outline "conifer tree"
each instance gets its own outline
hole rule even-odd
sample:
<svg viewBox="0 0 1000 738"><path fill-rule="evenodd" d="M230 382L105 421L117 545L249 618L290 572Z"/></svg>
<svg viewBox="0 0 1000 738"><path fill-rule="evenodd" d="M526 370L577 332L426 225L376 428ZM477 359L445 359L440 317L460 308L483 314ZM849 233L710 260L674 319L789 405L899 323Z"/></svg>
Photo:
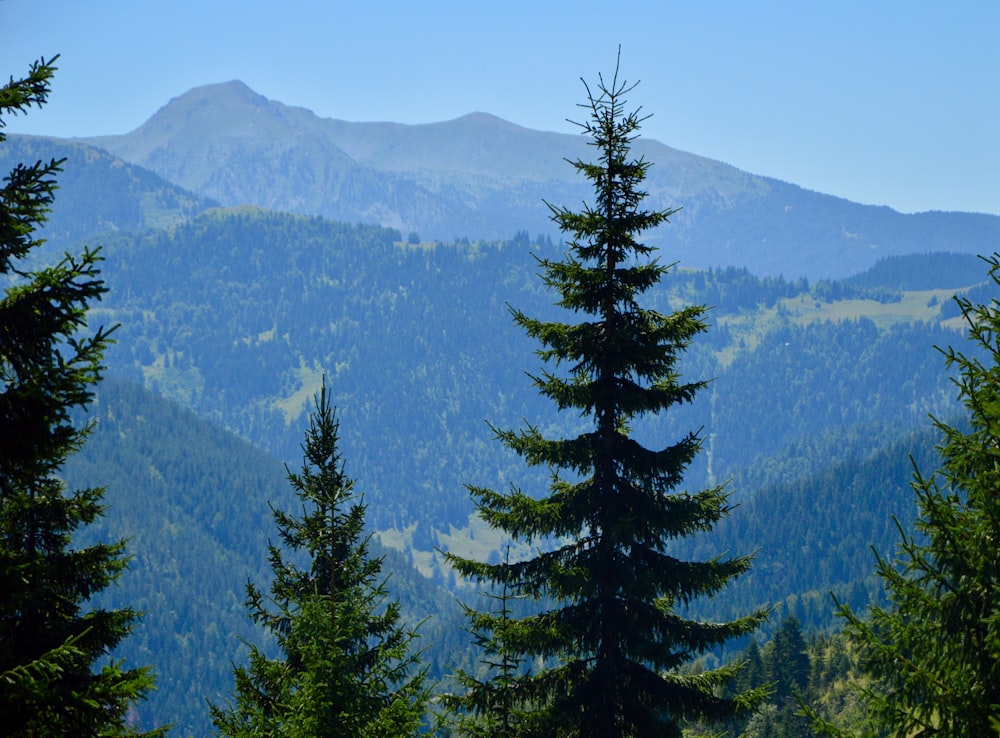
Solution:
<svg viewBox="0 0 1000 738"><path fill-rule="evenodd" d="M498 593L487 592L484 596L497 604L494 609L480 612L464 604L465 613L471 622L470 632L473 636L473 645L483 654L482 665L486 667L486 674L483 679L462 669L455 674L455 681L465 690L461 693L444 695L445 706L455 714L455 726L461 735L477 738L505 738L522 734L522 725L527 718L529 711L515 703L514 693L521 660L511 651L505 638L506 626L514 618L512 597L508 575L500 579ZM505 550L504 566L510 563L510 545Z"/></svg>
<svg viewBox="0 0 1000 738"><path fill-rule="evenodd" d="M721 486L691 493L681 489L683 471L701 447L695 431L662 448L647 448L632 435L631 421L690 401L706 382L681 382L677 361L690 342L706 329L704 306L690 306L666 316L639 305L638 296L659 282L667 271L637 235L667 221L675 210L642 210L647 161L630 158L630 148L644 117L626 110L626 95L635 87L619 81L617 70L609 85L601 77L595 92L586 86L589 120L580 125L594 149L596 162L573 161L573 166L594 185L594 202L578 212L550 205L556 223L568 237L568 253L562 261L540 260L545 284L558 293L558 305L584 318L578 323L541 321L513 309L514 321L542 345L538 356L555 366L533 378L537 389L560 408L590 418L591 429L573 438L548 438L536 427L497 431L498 438L533 466L546 466L554 472L548 494L539 498L516 489L503 493L480 487L470 488L483 519L515 540L545 547L533 558L494 565L452 556L449 560L464 577L508 587L514 595L537 599L540 611L513 620L482 613L477 623L487 626L524 667L506 691L521 716L516 735L577 736L680 736L682 720L723 718L752 701L754 694L725 699L717 691L738 669L733 665L696 674L680 674L678 667L731 638L753 631L765 615L761 611L727 623L702 623L684 616L684 608L698 597L711 596L751 566L749 557L690 562L677 559L668 550L670 540L708 530L728 511L727 493ZM490 683L472 686L468 706L487 715L496 708Z"/></svg>
<svg viewBox="0 0 1000 738"><path fill-rule="evenodd" d="M1000 301L977 305L960 296L955 299L966 322L973 353L944 350L946 367L957 369L956 385L969 419L960 429L935 418L934 425L942 432L941 467L928 477L915 468L912 485L917 503L916 535L906 532L897 520L901 538L894 560L877 556L876 569L888 596L888 606L873 606L865 619L839 603L838 612L847 620L846 631L859 649L863 667L874 680L861 692L871 723L868 731L874 735L979 738L1000 732L1000 546L1000 334ZM992 281L1000 287L1000 255L986 259ZM824 731L838 736L851 733L826 722Z"/></svg>
<svg viewBox="0 0 1000 738"><path fill-rule="evenodd" d="M107 655L128 634L137 616L131 609L88 609L88 600L118 578L127 564L123 541L74 547L73 533L101 516L103 488L68 491L59 476L61 465L85 442L90 426L75 424L71 415L87 406L103 369L101 363L111 330L86 331L87 306L107 291L98 273L99 252L85 247L80 255L66 255L52 267L26 266L43 240L34 234L50 209L62 160L17 165L0 187L0 367L0 731L7 736L102 736L138 734L129 724L129 710L153 685L149 669L127 669ZM0 87L0 129L4 118L46 103L56 58L34 62L26 76Z"/></svg>
<svg viewBox="0 0 1000 738"><path fill-rule="evenodd" d="M774 685L774 690L770 700L781 706L792 702L795 696L803 697L809 682L810 664L805 641L802 635L798 619L793 615L788 615L781 622L765 652L764 659L764 676L766 681Z"/></svg>
<svg viewBox="0 0 1000 738"><path fill-rule="evenodd" d="M235 668L235 690L229 707L211 706L212 720L222 735L304 738L311 736L361 736L383 738L415 735L423 718L428 698L422 671L411 675L420 658L409 650L416 633L402 625L398 602L387 600L387 590L381 573L382 559L368 556L368 537L363 533L365 507L354 490L354 481L346 477L338 448L338 424L324 385L318 395L303 447L304 459L301 473L289 473L288 479L303 507L298 515L275 509L274 515L283 547L271 544L268 557L275 576L268 599L252 582L247 584L247 603L252 619L274 636L282 655L271 659L260 649L252 646L248 666Z"/></svg>

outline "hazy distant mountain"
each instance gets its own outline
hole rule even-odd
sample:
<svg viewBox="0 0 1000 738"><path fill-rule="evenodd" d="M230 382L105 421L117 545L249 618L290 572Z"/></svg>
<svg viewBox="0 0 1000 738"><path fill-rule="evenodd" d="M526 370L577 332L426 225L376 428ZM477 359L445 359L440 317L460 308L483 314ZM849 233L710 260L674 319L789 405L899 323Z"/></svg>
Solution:
<svg viewBox="0 0 1000 738"><path fill-rule="evenodd" d="M424 239L508 238L520 231L555 234L543 201L575 206L591 194L565 159L589 155L584 137L529 130L481 112L436 124L355 123L320 118L311 112L269 100L236 81L196 88L170 101L140 128L126 135L84 139L130 162L146 167L181 187L226 205L254 204L272 209L382 225L420 234ZM635 150L654 164L647 182L652 207L683 206L683 212L647 240L662 247L666 258L691 266L745 266L758 273L833 278L861 272L884 256L935 251L990 253L1000 241L1000 216L936 212L908 215L883 207L859 205L673 149L656 141L639 139Z"/></svg>
<svg viewBox="0 0 1000 738"><path fill-rule="evenodd" d="M6 177L18 162L28 165L40 160L65 159L62 172L57 178L59 188L56 193L56 202L42 233L53 249L66 250L80 241L108 231L131 231L173 225L218 203L196 196L142 167L129 164L99 149L77 142L31 136L11 135L0 149L0 178Z"/></svg>

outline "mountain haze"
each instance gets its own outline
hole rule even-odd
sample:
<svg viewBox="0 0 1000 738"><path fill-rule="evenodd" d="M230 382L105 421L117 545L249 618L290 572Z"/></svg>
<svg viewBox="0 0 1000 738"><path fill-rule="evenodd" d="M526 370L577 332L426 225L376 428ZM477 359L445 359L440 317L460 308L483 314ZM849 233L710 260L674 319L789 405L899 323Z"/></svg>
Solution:
<svg viewBox="0 0 1000 738"><path fill-rule="evenodd" d="M100 149L75 141L31 136L11 135L0 149L0 170L5 176L18 164L53 159L64 160L63 170L59 175L56 202L41 232L51 250L65 251L75 246L82 240L96 239L98 234L117 231L136 231L173 225L218 204L172 184L150 170L126 162Z"/></svg>
<svg viewBox="0 0 1000 738"><path fill-rule="evenodd" d="M544 201L574 206L591 194L565 159L588 156L584 137L526 129L481 112L434 124L358 123L320 118L306 109L287 106L257 94L240 81L198 87L172 100L130 134L83 139L201 196L231 206L252 204L272 209L386 226L438 241L463 237L499 239L521 232L556 235ZM634 150L653 163L647 182L652 207L684 207L672 221L647 239L689 267L746 266L756 273L815 278L838 278L862 271L884 256L935 251L988 254L1000 239L1000 216L936 212L908 215L883 207L861 205L744 171L640 137Z"/></svg>
<svg viewBox="0 0 1000 738"><path fill-rule="evenodd" d="M522 473L492 439L486 420L500 427L513 427L524 417L570 429L579 419L557 417L524 376L538 369L533 344L512 325L505 302L534 315L561 316L537 278L531 252L550 256L557 247L521 239L507 242L412 245L398 241L399 232L252 209L212 211L174 228L114 236L106 241L108 296L101 306L101 320L122 323L118 343L108 354L109 371L141 382L239 434L283 460L294 461L301 440L305 406L324 372L343 420L342 447L371 494L370 525L381 531L404 532L414 547L428 552L436 545L429 532L466 526L472 508L462 485L518 482ZM959 335L936 322L947 291L888 296L883 304L860 292L835 294L835 286L758 280L748 273L731 269L709 274L675 271L648 297L653 308L665 312L677 304L702 300L712 305L716 328L687 354L682 370L686 376L716 378L703 398L664 419L646 419L638 427L662 440L705 425L706 451L687 475L695 485L711 476L727 479L738 468L761 464L793 442L841 426L863 427L875 421L911 428L952 405L952 390L933 345L948 345Z"/></svg>

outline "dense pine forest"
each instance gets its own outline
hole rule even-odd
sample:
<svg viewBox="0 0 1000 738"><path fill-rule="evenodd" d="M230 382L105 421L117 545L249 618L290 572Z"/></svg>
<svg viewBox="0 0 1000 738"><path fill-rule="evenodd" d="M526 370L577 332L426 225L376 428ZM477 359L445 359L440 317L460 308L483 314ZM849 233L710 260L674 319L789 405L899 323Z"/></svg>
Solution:
<svg viewBox="0 0 1000 738"><path fill-rule="evenodd" d="M0 711L14 735L322 735L673 735L794 736L828 734L910 735L947 719L951 735L976 735L995 715L954 716L944 684L974 655L962 689L988 704L996 642L990 539L997 265L966 253L896 254L842 280L759 274L743 267L692 268L643 243L641 233L675 217L674 210L642 210L641 184L650 166L629 153L640 119L629 116L617 77L591 94L592 134L608 155L576 168L616 205L579 212L552 208L562 233L517 231L508 239L424 240L415 232L246 206L229 209L82 143L0 138L8 178L0 196L0 423L0 576L8 583L0 616ZM53 67L44 60L2 89L0 116L45 103ZM928 647L954 632L954 622L982 636L939 653ZM927 608L922 632L896 616L916 601ZM70 206L60 210L57 184L71 191ZM594 449L628 448L613 458Z"/></svg>

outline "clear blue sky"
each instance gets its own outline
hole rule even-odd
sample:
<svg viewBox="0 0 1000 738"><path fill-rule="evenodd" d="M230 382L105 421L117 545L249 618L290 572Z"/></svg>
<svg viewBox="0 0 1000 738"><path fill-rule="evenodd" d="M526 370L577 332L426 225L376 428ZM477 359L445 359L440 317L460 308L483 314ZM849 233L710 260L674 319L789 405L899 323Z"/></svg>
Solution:
<svg viewBox="0 0 1000 738"><path fill-rule="evenodd" d="M644 126L644 136L755 172L861 202L887 205L906 212L936 209L1000 213L1000 2L741 0L599 2L546 0L496 2L386 0L309 2L241 0L0 0L0 76L18 75L39 55L62 54L49 106L8 122L7 131L69 136L124 133L137 127L170 99L197 85L239 79L268 98L314 110L320 116L359 121L434 122L481 110L531 128L569 132L582 94L580 80L611 70L620 43L624 76L642 81L632 100L654 116Z"/></svg>

